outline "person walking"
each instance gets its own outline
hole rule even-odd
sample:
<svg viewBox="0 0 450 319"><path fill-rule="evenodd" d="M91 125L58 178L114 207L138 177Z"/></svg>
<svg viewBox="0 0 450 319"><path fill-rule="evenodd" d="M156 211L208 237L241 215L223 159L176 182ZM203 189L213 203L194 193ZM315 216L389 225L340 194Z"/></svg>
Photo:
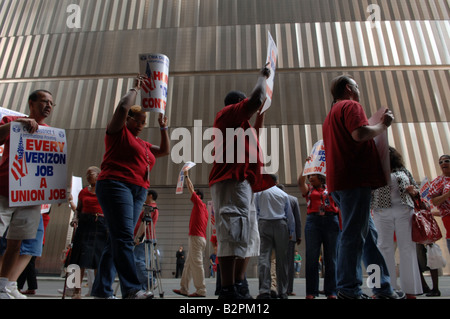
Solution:
<svg viewBox="0 0 450 319"><path fill-rule="evenodd" d="M148 143L139 137L146 123L147 115L140 106L134 106L136 98L145 78L138 75L134 82L134 87L122 97L107 127L105 139L105 152L96 186L97 197L105 217L110 236L102 255L91 293L94 297L103 298L111 298L115 295L112 286L117 271L120 283L122 298L139 299L153 298L151 294L141 289L141 284L138 278L133 252L134 244L134 229L146 197L147 190L150 185L150 174L157 158L167 156L170 151L170 143L167 125L168 119L160 113L158 120L161 131L161 137L159 146Z"/></svg>
<svg viewBox="0 0 450 319"><path fill-rule="evenodd" d="M191 195L191 200L193 204L189 225L189 245L188 252L182 275L180 285L180 289L176 289L172 290L177 294L192 297L206 297L205 275L203 261L203 256L206 246L206 231L209 214L205 203L202 202L203 194L200 189L195 190L189 176L188 169L184 173L188 189ZM189 295L189 285L192 278L196 291Z"/></svg>
<svg viewBox="0 0 450 319"><path fill-rule="evenodd" d="M28 99L29 116L4 116L0 122L0 145L4 145L4 150L3 155L0 161L0 236L3 237L7 229L7 246L3 258L2 266L0 272L0 299L12 299L16 298L24 299L22 294L18 291L17 284L17 280L31 259L23 259L19 258L22 240L31 239L35 239L41 218L41 205L14 207L9 207L9 171L10 149L10 128L12 122L18 122L24 125L29 134L33 134L38 130L39 125L48 126L45 122L50 115L55 105L52 94L48 91L40 89L31 93Z"/></svg>
<svg viewBox="0 0 450 319"><path fill-rule="evenodd" d="M81 190L78 196L77 207L73 218L70 225L76 229L74 237L72 252L69 263L78 265L80 268L79 288L75 288L71 299L81 299L81 286L86 269L92 269L96 273L100 258L107 241L108 233L106 225L104 220L104 216L96 195L96 184L98 176L100 172L100 168L91 165L86 172L86 178L89 185Z"/></svg>
<svg viewBox="0 0 450 319"><path fill-rule="evenodd" d="M257 134L263 123L265 114L258 112L262 107L266 96L266 81L270 74L270 70L264 66L260 71L257 83L248 99L244 93L237 91L230 91L225 98L225 107L217 113L213 126L217 133L220 133L222 138L215 136L215 159L209 177L209 185L216 215L216 226L218 245L218 258L220 266L221 280L221 292L218 299L237 299L248 295L248 289L244 284L247 267L251 257L259 255L259 237L254 200L254 193L270 188L274 185L270 177L262 173L263 164L260 158L261 151L259 146ZM245 134L231 136L230 140L227 139L227 129L233 129ZM255 127L252 127L249 121L257 112ZM236 154L240 144L244 147L243 152Z"/></svg>
<svg viewBox="0 0 450 319"><path fill-rule="evenodd" d="M287 299L288 277L289 268L288 253L289 242L291 238L295 237L295 221L292 212L290 198L283 190L276 186L274 186L266 190L256 193L255 198L255 203L257 211L259 231L261 242L260 255L258 259L259 279L259 292L258 299L271 299L271 258L273 253L275 261L277 297L281 299ZM277 185L277 176L271 175L275 182Z"/></svg>

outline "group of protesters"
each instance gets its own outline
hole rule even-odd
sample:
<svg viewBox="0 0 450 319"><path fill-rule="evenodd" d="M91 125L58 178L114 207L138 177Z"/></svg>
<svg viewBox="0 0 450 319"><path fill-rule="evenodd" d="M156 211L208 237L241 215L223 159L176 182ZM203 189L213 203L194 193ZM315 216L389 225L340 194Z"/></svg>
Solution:
<svg viewBox="0 0 450 319"><path fill-rule="evenodd" d="M400 299L423 294L420 278L416 285L408 286L406 293L397 288L391 279L392 273L390 250L383 248L390 243L384 239L393 234L393 230L383 230L383 242L377 241L379 229L393 217L400 250L408 250L406 255L401 254L402 264L413 265L400 275L418 279L419 271L413 242L400 234L409 232L411 225L401 228L400 218L411 218L415 199L419 196L417 185L403 165L392 167L390 172L384 172L374 138L383 135L394 120L394 114L387 108L375 124L370 124L361 104L358 83L351 77L343 74L331 82L333 105L322 126L327 168L326 177L315 174L299 177L298 186L307 203L307 219L305 228L307 299L318 297L318 260L322 245L326 276L324 292L328 298L355 299L370 298L362 292L362 264L379 266L380 284L373 288L373 298ZM250 257L258 257L259 292L257 299L287 298L292 292L295 245L301 242L301 227L298 200L285 192L275 176L264 172L260 155L262 151L258 141L258 133L263 126L266 112L262 111L266 95L266 81L271 74L266 65L260 71L255 87L248 96L240 91L231 91L225 97L224 106L217 114L213 126L225 136L227 128L251 130L255 138L245 138L244 154L234 154L240 141L215 141L215 152L228 160L214 162L209 177L209 186L214 207L217 238L217 260L220 270L220 284L219 299L251 299L246 277ZM150 194L150 173L157 159L170 153L167 117L160 113L158 120L161 134L158 146L138 137L146 125L147 113L135 103L146 76L138 75L134 85L121 99L106 129L104 157L100 167L90 167L87 172L88 185L80 194L73 225L78 227L76 238L93 231L98 237L95 243L82 249L74 246L72 257L80 262L82 268L97 269L90 295L99 298L116 298L112 284L118 275L122 298L149 299L153 294L140 275L136 250L136 229L140 222L142 211ZM19 262L22 241L36 237L40 219L40 206L8 207L10 124L19 121L32 135L44 124L54 106L52 93L39 89L29 96L29 116L4 116L0 123L0 143L6 146L0 164L0 236L6 237L7 245L3 255L0 273L0 299L23 298L15 282L26 266ZM206 242L205 234L208 214L200 192L194 189L186 173L193 206L189 230L189 250L178 294L193 297L205 297L203 266L198 268ZM439 210L448 234L450 209L450 155L443 155L438 161L443 174L431 183L430 194L433 203ZM374 191L386 188L388 202L375 208ZM392 213L383 219L380 211L403 206L409 207L398 217ZM271 291L271 271L275 266L276 292ZM189 278L194 278L196 293L188 294ZM391 163L397 152L390 148ZM80 297L80 289L74 292L75 299ZM82 225L92 225L83 231ZM246 161L236 160L242 155ZM235 155L231 161L227 154ZM249 121L255 117L253 126ZM156 222L157 214L151 217ZM376 199L385 198L378 194Z"/></svg>

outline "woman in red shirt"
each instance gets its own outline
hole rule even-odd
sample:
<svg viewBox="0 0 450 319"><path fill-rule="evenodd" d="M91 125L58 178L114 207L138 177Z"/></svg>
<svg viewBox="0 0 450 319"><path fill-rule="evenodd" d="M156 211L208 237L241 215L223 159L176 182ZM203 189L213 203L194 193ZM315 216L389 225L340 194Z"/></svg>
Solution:
<svg viewBox="0 0 450 319"><path fill-rule="evenodd" d="M302 174L298 180L298 186L304 198L305 196L307 203L307 216L305 228L305 242L306 248L305 261L306 283L306 299L313 299L319 295L319 260L322 244L323 246L323 259L326 269L324 283L324 293L330 299L336 299L336 278L335 274L337 253L337 246L340 229L339 226L339 210L332 198L327 189L325 176L317 174L305 176ZM309 182L309 186L306 182L307 178Z"/></svg>
<svg viewBox="0 0 450 319"><path fill-rule="evenodd" d="M170 147L167 124L167 118L160 114L159 123L161 130L160 146L153 145L143 140L138 137L145 127L147 115L139 106L134 106L138 92L146 78L139 75L135 80L134 87L121 99L107 128L105 142L106 149L97 183L97 196L103 211L109 232L109 240L103 252L93 286L92 295L101 298L112 298L114 293L112 286L117 270L123 298L143 299L154 297L141 289L141 284L138 278L133 252L134 244L134 229L147 194L147 189L150 185L150 172L155 163L155 158L169 155Z"/></svg>
<svg viewBox="0 0 450 319"><path fill-rule="evenodd" d="M100 172L100 168L92 166L88 168L86 175L87 180L89 185L81 190L78 196L78 201L74 217L69 225L76 228L72 251L69 264L77 264L80 268L80 283L82 282L85 269L92 269L96 270L104 247L107 240L107 231L103 213L98 201L95 190L96 186L97 178ZM81 299L81 288L76 288L72 297L74 299Z"/></svg>
<svg viewBox="0 0 450 319"><path fill-rule="evenodd" d="M442 171L442 175L437 177L431 183L429 193L433 205L435 205L438 209L442 218L443 223L446 230L446 234L447 246L450 253L450 155L442 155L439 159L439 164Z"/></svg>

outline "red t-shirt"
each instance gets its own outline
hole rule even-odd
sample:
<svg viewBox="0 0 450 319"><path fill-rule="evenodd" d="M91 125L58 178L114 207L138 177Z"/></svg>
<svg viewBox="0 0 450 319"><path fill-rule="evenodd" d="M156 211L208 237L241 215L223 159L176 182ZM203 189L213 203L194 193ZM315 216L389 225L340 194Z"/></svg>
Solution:
<svg viewBox="0 0 450 319"><path fill-rule="evenodd" d="M103 216L103 213L100 204L99 204L97 196L89 191L88 187L84 187L80 192L78 196L78 201L77 210L80 210L80 213L85 214L89 214Z"/></svg>
<svg viewBox="0 0 450 319"><path fill-rule="evenodd" d="M254 129L249 122L249 119L246 110L248 98L236 104L227 106L217 113L213 127L218 129L222 135L222 141L215 138L215 153L216 157L209 177L209 186L221 181L233 179L239 181L247 180L250 184L254 192L262 191L275 185L273 181L268 175L262 173L263 164L261 160L262 156L262 152ZM241 129L245 137L242 135L234 138L234 140L227 140L227 129ZM233 152L234 156L232 160L227 159L227 152ZM244 148L244 154L242 154L242 145Z"/></svg>
<svg viewBox="0 0 450 319"><path fill-rule="evenodd" d="M10 135L3 141L0 141L0 146L3 142L4 146L4 151L0 161L0 195L7 197L9 197L9 164L10 142ZM10 123L14 121L19 118L28 118L23 116L4 116L0 122L0 126ZM41 124L41 126L49 126L46 124Z"/></svg>
<svg viewBox="0 0 450 319"><path fill-rule="evenodd" d="M358 128L369 124L362 106L357 102L349 100L345 100L334 104L325 120L323 127L323 138L324 142L327 167L327 187L329 192L360 187L365 187L378 188L387 185L385 175L383 172L377 149L373 139L366 142L357 142L352 138L351 133Z"/></svg>
<svg viewBox="0 0 450 319"><path fill-rule="evenodd" d="M152 202L149 206L155 207L154 208L153 212L151 212L151 216L153 224L153 227L156 228L156 224L159 216L159 212L157 208L157 204ZM144 210L145 212L144 208L141 212L138 220L134 230L134 235L135 237L140 227L142 222L142 218L144 217ZM150 222L147 228L147 235L146 235L148 239L155 239L154 235L152 235L151 224Z"/></svg>
<svg viewBox="0 0 450 319"><path fill-rule="evenodd" d="M193 206L190 219L189 226L189 236L198 236L206 238L206 231L208 219L208 212L205 204L195 192L191 195L191 201L193 202Z"/></svg>
<svg viewBox="0 0 450 319"><path fill-rule="evenodd" d="M150 185L149 178L149 173L155 163L155 157L151 150L151 144L135 136L124 126L122 130L114 134L106 134L105 139L105 153L101 167L101 172L98 177L98 180L104 180L108 179L120 181L140 186L147 189Z"/></svg>
<svg viewBox="0 0 450 319"><path fill-rule="evenodd" d="M305 197L307 202L307 214L320 212L320 208L323 204L326 212L330 212L338 214L339 213L339 209L336 205L334 201L328 192L327 188L315 188L308 184L309 190Z"/></svg>

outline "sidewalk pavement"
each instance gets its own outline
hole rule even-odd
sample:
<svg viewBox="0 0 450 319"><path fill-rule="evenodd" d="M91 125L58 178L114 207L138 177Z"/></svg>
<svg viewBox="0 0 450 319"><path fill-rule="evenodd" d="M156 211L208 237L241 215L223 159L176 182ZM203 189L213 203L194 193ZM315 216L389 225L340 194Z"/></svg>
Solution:
<svg viewBox="0 0 450 319"><path fill-rule="evenodd" d="M179 299L189 300L198 299L218 299L214 294L216 281L215 278L206 278L207 294L206 298L189 298L178 295L173 292L173 289L179 289L180 279L168 278L161 278L161 287L157 287L154 291L155 299ZM60 277L38 276L38 288L35 295L29 295L27 299L62 299L62 295L58 290L64 289L64 279ZM417 296L417 299L450 299L450 276L439 276L439 288L441 292L441 297L426 297L425 295ZM296 278L294 281L294 290L295 296L289 296L289 299L305 299L305 278ZM249 278L248 280L251 295L255 298L258 294L258 278ZM89 290L87 286L87 281L83 281L82 293L83 299L95 299L86 295ZM372 293L365 283L366 278L364 278L363 292L371 297ZM116 297L121 297L117 279L113 287L117 292ZM431 288L431 277L425 276L427 283ZM320 278L320 283L319 287L323 288L323 278ZM191 293L195 292L191 281ZM315 299L327 299L322 295ZM66 296L65 299L71 300L71 297Z"/></svg>

